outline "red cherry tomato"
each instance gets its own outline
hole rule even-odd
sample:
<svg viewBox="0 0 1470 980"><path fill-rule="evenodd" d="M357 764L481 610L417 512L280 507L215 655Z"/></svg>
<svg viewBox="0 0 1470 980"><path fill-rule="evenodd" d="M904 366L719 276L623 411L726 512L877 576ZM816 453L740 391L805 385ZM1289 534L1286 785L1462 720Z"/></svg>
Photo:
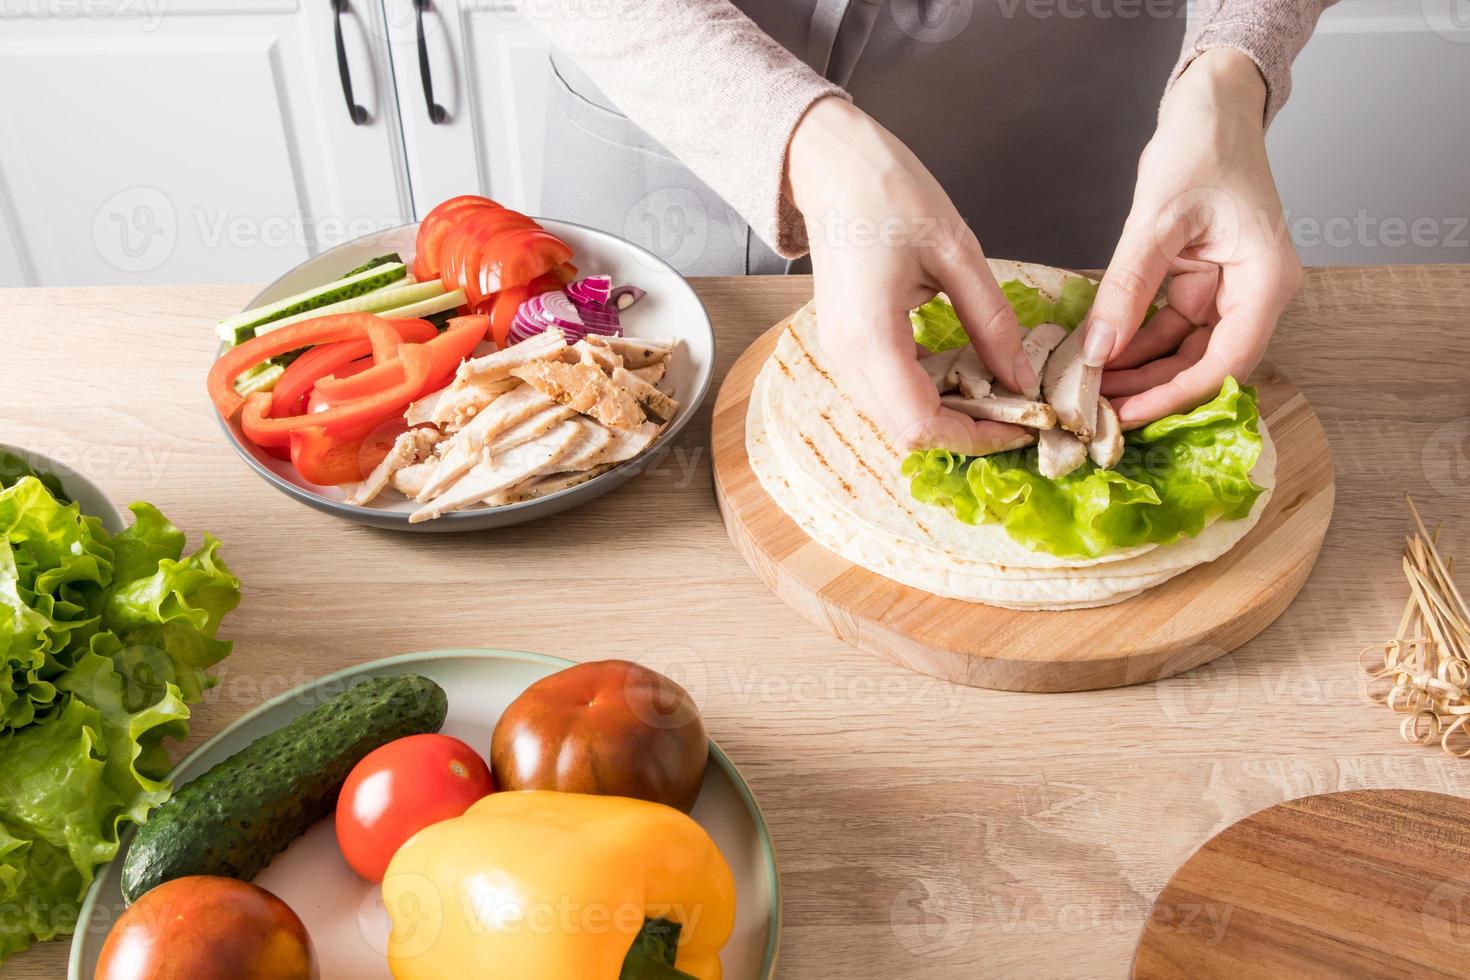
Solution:
<svg viewBox="0 0 1470 980"><path fill-rule="evenodd" d="M349 865L367 881L381 881L392 856L407 839L426 826L461 815L473 803L494 791L488 764L464 741L440 734L424 734L397 739L371 752L352 770L339 795L335 819L338 844Z"/></svg>

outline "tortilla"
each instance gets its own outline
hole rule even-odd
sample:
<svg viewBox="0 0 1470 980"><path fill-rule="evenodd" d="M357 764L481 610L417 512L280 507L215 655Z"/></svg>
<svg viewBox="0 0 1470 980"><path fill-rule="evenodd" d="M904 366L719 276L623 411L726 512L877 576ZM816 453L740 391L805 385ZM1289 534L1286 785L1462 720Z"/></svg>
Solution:
<svg viewBox="0 0 1470 980"><path fill-rule="evenodd" d="M747 420L747 449L753 469L769 495L818 543L848 560L891 579L942 596L1022 609L1080 608L1118 602L1227 552L1257 523L1275 484L1275 449L1263 422L1261 429L1263 447L1251 478L1265 488L1247 518L1210 523L1199 535L1162 546L1143 545L1092 559L1064 558L1030 550L1011 539L1000 525L969 525L958 520L948 509L913 500L899 468L905 453L839 389L816 340L814 312L809 304L792 319L754 385ZM998 280L1022 279L1054 297L1070 273L1016 263L992 261Z"/></svg>

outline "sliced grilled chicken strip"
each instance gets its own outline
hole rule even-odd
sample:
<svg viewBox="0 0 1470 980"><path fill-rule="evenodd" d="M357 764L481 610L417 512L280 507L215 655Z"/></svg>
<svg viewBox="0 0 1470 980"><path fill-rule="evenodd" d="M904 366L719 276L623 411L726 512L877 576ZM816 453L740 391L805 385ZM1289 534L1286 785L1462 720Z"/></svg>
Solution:
<svg viewBox="0 0 1470 980"><path fill-rule="evenodd" d="M535 388L527 385L520 386L499 397L461 429L438 446L441 464L415 500L423 502L441 493L477 463L484 447L501 432L552 406L554 401Z"/></svg>
<svg viewBox="0 0 1470 980"><path fill-rule="evenodd" d="M553 399L614 428L632 428L642 423L646 416L633 396L623 387L616 384L599 370L582 363L532 362L512 369L513 374Z"/></svg>
<svg viewBox="0 0 1470 980"><path fill-rule="evenodd" d="M442 388L423 397L409 405L405 411L404 416L408 425L415 426L433 422L436 407L449 389Z"/></svg>
<svg viewBox="0 0 1470 980"><path fill-rule="evenodd" d="M637 338L622 336L606 336L590 334L585 339L591 344L604 347L620 355L623 360L623 366L631 371L666 359L671 356L677 341L671 338Z"/></svg>
<svg viewBox="0 0 1470 980"><path fill-rule="evenodd" d="M662 391L623 368L619 367L612 371L611 380L616 384L623 386L646 411L648 415L664 422L670 421L678 410L678 402Z"/></svg>
<svg viewBox="0 0 1470 980"><path fill-rule="evenodd" d="M1037 383L1029 389L1021 393L1034 400L1040 398L1040 387L1045 363L1049 355L1067 336L1067 330L1056 323L1041 323L1027 331L1022 341L1022 349L1037 378Z"/></svg>
<svg viewBox="0 0 1470 980"><path fill-rule="evenodd" d="M420 493L432 474L437 468L438 460L432 460L405 466L392 474L391 481L392 487L405 497L413 499Z"/></svg>
<svg viewBox="0 0 1470 980"><path fill-rule="evenodd" d="M585 432L578 420L567 420L543 435L501 455L493 460L483 457L446 491L410 515L410 523L422 522L482 501L539 474L552 471L558 463L577 442L585 437Z"/></svg>
<svg viewBox="0 0 1470 980"><path fill-rule="evenodd" d="M919 358L919 364L934 383L936 388L942 392L948 390L953 386L947 385L947 378L952 366L959 355L961 349L958 348L951 350L927 355Z"/></svg>
<svg viewBox="0 0 1470 980"><path fill-rule="evenodd" d="M429 417L429 422L448 434L460 429L495 400L519 385L518 379L510 378L499 381L481 384L456 381L443 390Z"/></svg>
<svg viewBox="0 0 1470 980"><path fill-rule="evenodd" d="M991 373L984 365L975 349L971 346L960 348L956 358L946 375L946 389L957 389L964 398L971 399L983 399L991 393L993 378Z"/></svg>
<svg viewBox="0 0 1470 980"><path fill-rule="evenodd" d="M607 449L606 454L600 463L613 464L624 462L633 458L645 451L655 440L665 427L649 421L633 429L627 430L612 430L615 439Z"/></svg>
<svg viewBox="0 0 1470 980"><path fill-rule="evenodd" d="M610 375L613 370L623 366L622 356L607 348L589 343L585 338L573 345L571 349L577 354L580 362L597 368Z"/></svg>
<svg viewBox="0 0 1470 980"><path fill-rule="evenodd" d="M480 384L502 380L510 376L514 368L533 362L558 359L568 348L564 334L557 328L551 328L524 341L483 357L465 361L460 365L455 378L473 384Z"/></svg>
<svg viewBox="0 0 1470 980"><path fill-rule="evenodd" d="M1042 390L1046 401L1054 410L1060 425L1086 441L1091 439L1095 426L1102 368L1086 366L1083 359L1084 330L1080 327L1068 334L1047 359L1042 376Z"/></svg>
<svg viewBox="0 0 1470 980"><path fill-rule="evenodd" d="M1038 457L1038 467L1042 475L1052 479L1057 479L1071 472L1083 464L1087 458L1087 450L1085 444L1073 434L1061 429L1042 429L1039 434Z"/></svg>
<svg viewBox="0 0 1470 980"><path fill-rule="evenodd" d="M665 359L643 367L629 370L632 374L650 384L658 384L663 378L666 372L669 361Z"/></svg>
<svg viewBox="0 0 1470 980"><path fill-rule="evenodd" d="M1099 397L1094 435L1087 445L1088 454L1097 466L1107 469L1115 467L1123 455L1124 447L1124 438L1116 412L1106 398Z"/></svg>
<svg viewBox="0 0 1470 980"><path fill-rule="evenodd" d="M566 419L573 417L576 413L569 405L553 404L521 422L504 430L488 443L485 449L488 455L492 458L534 439L547 432Z"/></svg>
<svg viewBox="0 0 1470 980"><path fill-rule="evenodd" d="M545 496L563 489L586 482L612 468L612 464L601 464L588 470L544 475L519 485L501 497L499 503L513 503Z"/></svg>
<svg viewBox="0 0 1470 980"><path fill-rule="evenodd" d="M616 438L614 431L587 417L579 416L572 421L582 427L582 435L553 466L541 474L486 498L483 502L489 505L496 506L522 499L522 494L532 485L541 480L569 473L581 473L595 467Z"/></svg>
<svg viewBox="0 0 1470 980"><path fill-rule="evenodd" d="M941 404L976 419L998 421L1040 429L1056 428L1057 416L1050 406L1045 403L1026 399L1002 387L993 386L990 394L984 398L973 399L951 396L942 396Z"/></svg>
<svg viewBox="0 0 1470 980"><path fill-rule="evenodd" d="M347 497L346 502L362 506L374 499L387 487L392 476L398 471L426 457L440 437L437 430L427 427L410 429L397 437L387 455Z"/></svg>

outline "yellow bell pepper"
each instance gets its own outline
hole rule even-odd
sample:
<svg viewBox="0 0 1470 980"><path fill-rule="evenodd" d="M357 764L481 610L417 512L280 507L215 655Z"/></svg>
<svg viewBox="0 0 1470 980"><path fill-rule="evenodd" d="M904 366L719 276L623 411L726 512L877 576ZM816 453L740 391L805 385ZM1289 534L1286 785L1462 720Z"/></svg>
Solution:
<svg viewBox="0 0 1470 980"><path fill-rule="evenodd" d="M702 980L721 980L719 953L733 931L736 885L727 863L705 830L684 813L660 804L627 798L542 791L496 792L472 805L464 815L431 825L410 838L394 855L381 886L393 926L388 945L389 964L395 980L454 980L489 975L544 980L618 980L625 957L647 919L663 918L681 923L676 968Z"/></svg>

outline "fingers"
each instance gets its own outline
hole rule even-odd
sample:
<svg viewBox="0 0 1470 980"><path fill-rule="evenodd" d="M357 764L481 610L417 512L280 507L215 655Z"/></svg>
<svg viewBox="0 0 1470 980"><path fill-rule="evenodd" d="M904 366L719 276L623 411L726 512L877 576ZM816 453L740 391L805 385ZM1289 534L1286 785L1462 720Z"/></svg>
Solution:
<svg viewBox="0 0 1470 980"><path fill-rule="evenodd" d="M1110 399L1135 395L1166 383L1182 371L1198 362L1204 355L1211 331L1207 328L1198 328L1189 334L1175 353L1131 369L1105 371L1102 377L1101 394ZM1142 339L1150 327L1140 333L1138 340Z"/></svg>
<svg viewBox="0 0 1470 980"><path fill-rule="evenodd" d="M1188 242L1191 232L1185 217L1179 214L1161 215L1156 221L1151 217L1140 217L1136 211L1128 220L1082 329L1086 331L1083 356L1088 366L1102 366L1126 348L1141 324L1170 267L1170 262Z"/></svg>
<svg viewBox="0 0 1470 980"><path fill-rule="evenodd" d="M940 281L981 360L996 378L1011 391L1030 394L1037 391L1039 382L1021 348L1022 334L1013 309L1000 290L977 243L973 247L961 250L961 256L948 266Z"/></svg>
<svg viewBox="0 0 1470 980"><path fill-rule="evenodd" d="M911 450L940 449L975 456L1019 448L1031 444L1036 437L1021 427L997 422L975 420L942 406L936 416L910 426L903 441L903 448Z"/></svg>
<svg viewBox="0 0 1470 980"><path fill-rule="evenodd" d="M1203 267L1182 271L1176 266L1166 291L1167 305L1178 312L1193 324L1212 324L1218 320L1215 303L1220 281L1220 266L1209 263Z"/></svg>
<svg viewBox="0 0 1470 980"><path fill-rule="evenodd" d="M1196 328L1195 323L1169 305L1160 309L1138 332L1121 352L1109 360L1107 366L1110 372L1136 368L1173 352ZM1104 373L1105 382L1108 375Z"/></svg>

